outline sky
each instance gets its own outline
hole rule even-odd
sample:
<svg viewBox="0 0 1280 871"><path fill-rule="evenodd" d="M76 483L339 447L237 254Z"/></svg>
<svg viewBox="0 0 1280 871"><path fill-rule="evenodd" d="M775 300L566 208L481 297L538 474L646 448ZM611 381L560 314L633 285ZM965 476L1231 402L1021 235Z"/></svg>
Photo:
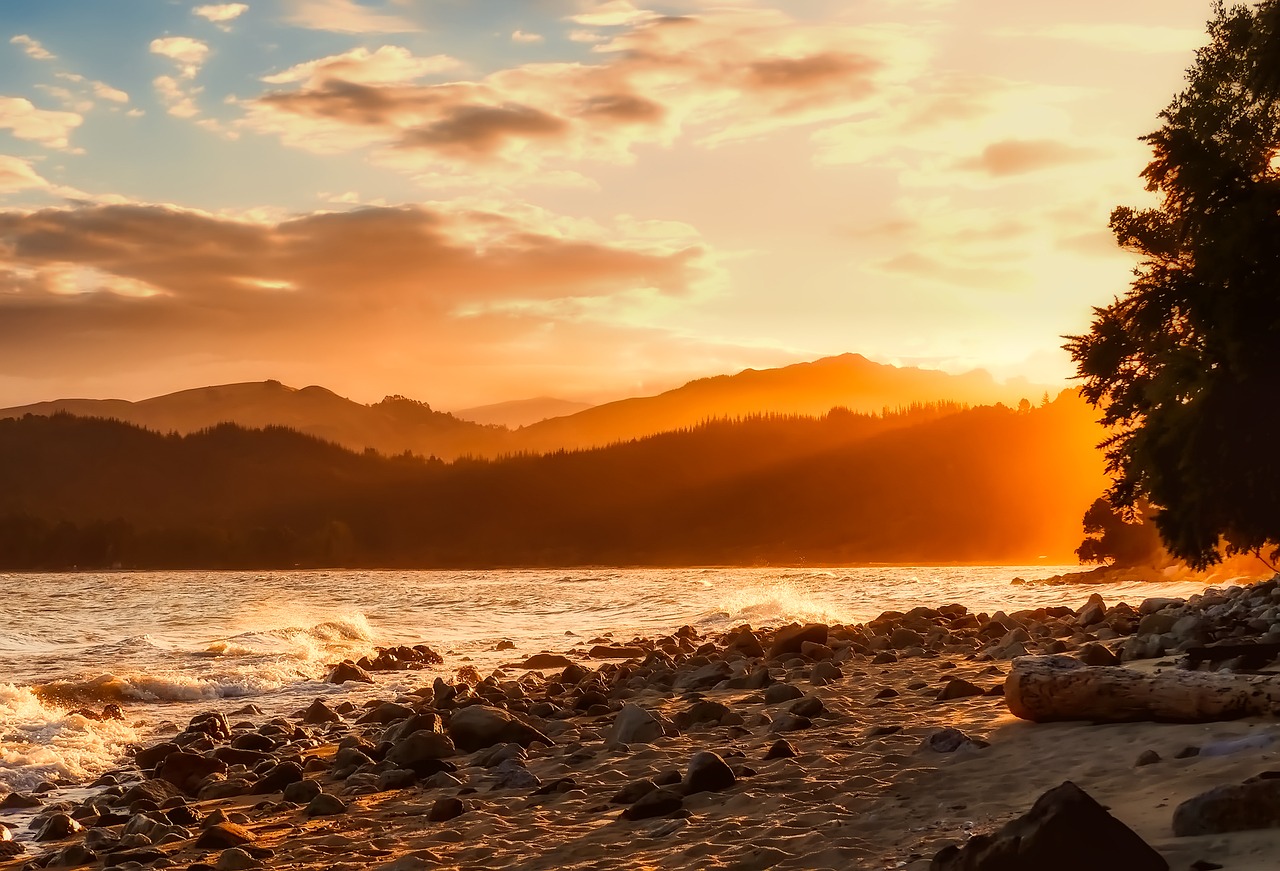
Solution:
<svg viewBox="0 0 1280 871"><path fill-rule="evenodd" d="M650 393L699 377L853 352L884 362L1065 383L1073 371L1060 337L1087 330L1091 309L1125 292L1134 264L1106 231L1111 208L1152 202L1138 175L1150 154L1137 137L1154 129L1204 38L1209 0L1083 0L1070 4L998 0L663 0L261 0L211 4L162 0L4 0L0 26L0 406L64 397L139 398L202 385L273 378L298 387L317 383L364 403L400 393L445 409L544 395L591 401Z"/></svg>

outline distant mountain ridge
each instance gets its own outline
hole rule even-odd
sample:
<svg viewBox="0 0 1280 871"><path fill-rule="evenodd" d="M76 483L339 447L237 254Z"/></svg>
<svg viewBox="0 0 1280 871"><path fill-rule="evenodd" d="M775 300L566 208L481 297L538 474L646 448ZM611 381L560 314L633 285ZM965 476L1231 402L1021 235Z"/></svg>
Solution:
<svg viewBox="0 0 1280 871"><path fill-rule="evenodd" d="M592 407L591 403L573 401L549 397L538 397L529 399L509 401L487 405L454 410L449 413L463 420L488 425L497 425L513 429L533 424L547 419L575 414Z"/></svg>
<svg viewBox="0 0 1280 871"><path fill-rule="evenodd" d="M111 418L162 432L191 433L228 422L251 428L282 425L356 450L371 448L387 455L408 452L450 460L463 456L492 457L519 452L542 453L562 449L590 448L697 425L703 421L765 413L818 416L837 406L863 413L939 401L979 405L1035 399L1045 388L1027 384L1005 386L981 370L955 376L941 371L876 363L858 354L847 354L789 366L704 378L654 396L625 399L543 420L512 430L496 424L499 418L514 420L536 417L562 400L526 400L470 409L494 424L477 423L398 395L370 405L359 404L316 385L295 390L276 381L250 382L195 388L135 402L120 400L63 399L0 410L0 418L67 413L77 416Z"/></svg>

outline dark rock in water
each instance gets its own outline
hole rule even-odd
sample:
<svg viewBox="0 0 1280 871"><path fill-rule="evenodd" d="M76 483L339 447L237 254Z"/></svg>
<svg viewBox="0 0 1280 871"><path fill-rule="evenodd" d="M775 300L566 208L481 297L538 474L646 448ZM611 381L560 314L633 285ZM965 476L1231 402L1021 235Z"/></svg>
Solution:
<svg viewBox="0 0 1280 871"><path fill-rule="evenodd" d="M559 654L539 653L529 657L520 664L520 668L528 670L542 670L564 668L574 664L569 658Z"/></svg>
<svg viewBox="0 0 1280 871"><path fill-rule="evenodd" d="M930 865L931 871L1087 871L1169 871L1168 863L1136 834L1070 781L1043 793L1026 814L1002 827L997 833L973 836L963 847L950 846L939 852Z"/></svg>
<svg viewBox="0 0 1280 871"><path fill-rule="evenodd" d="M198 790L200 782L211 774L221 774L226 772L228 768L227 764L217 759L182 751L167 755L157 769L157 777L175 786L189 795L194 795Z"/></svg>
<svg viewBox="0 0 1280 871"><path fill-rule="evenodd" d="M341 684L347 682L360 682L373 684L374 680L370 674L351 660L343 660L334 667L326 678L329 683Z"/></svg>
<svg viewBox="0 0 1280 871"><path fill-rule="evenodd" d="M1090 666L1106 666L1119 665L1121 661L1119 657L1106 646L1095 642L1089 642L1080 646L1076 653L1076 657L1082 662Z"/></svg>
<svg viewBox="0 0 1280 871"><path fill-rule="evenodd" d="M829 628L824 624L792 624L777 630L767 656L772 659L788 654L799 654L801 650L801 645L805 642L824 645L828 642Z"/></svg>
<svg viewBox="0 0 1280 871"><path fill-rule="evenodd" d="M313 725L335 722L341 722L342 716L332 709L321 699L315 699L302 715L302 723Z"/></svg>
<svg viewBox="0 0 1280 871"><path fill-rule="evenodd" d="M307 805L306 812L308 816L331 816L345 813L347 809L346 803L341 799L333 795L321 792L314 797Z"/></svg>
<svg viewBox="0 0 1280 871"><path fill-rule="evenodd" d="M764 655L764 649L755 633L748 627L743 627L726 637L724 643L726 650L735 651L747 657L759 657Z"/></svg>
<svg viewBox="0 0 1280 871"><path fill-rule="evenodd" d="M647 793L622 812L620 819L634 821L669 815L683 809L683 797L675 791L663 788L659 788Z"/></svg>
<svg viewBox="0 0 1280 871"><path fill-rule="evenodd" d="M442 822L454 819L461 815L468 809L466 803L461 799L454 797L449 797L435 800L427 814L427 819L432 822Z"/></svg>
<svg viewBox="0 0 1280 871"><path fill-rule="evenodd" d="M658 785L652 780L647 778L643 778L626 784L610 799L610 803L619 804L633 804L645 795L658 789Z"/></svg>
<svg viewBox="0 0 1280 871"><path fill-rule="evenodd" d="M764 699L767 704L773 705L803 697L804 693L800 688L788 683L777 683L765 688Z"/></svg>
<svg viewBox="0 0 1280 871"><path fill-rule="evenodd" d="M937 701L948 701L968 697L985 695L986 689L964 679L953 678L938 692Z"/></svg>
<svg viewBox="0 0 1280 871"><path fill-rule="evenodd" d="M720 755L709 751L699 751L692 756L688 770L682 783L682 790L687 795L710 791L717 792L731 787L736 781L735 773Z"/></svg>
<svg viewBox="0 0 1280 871"><path fill-rule="evenodd" d="M1217 787L1186 800L1175 809L1173 817L1173 831L1176 836L1191 836L1280 827L1280 772L1268 772L1239 784L1230 784Z"/></svg>
<svg viewBox="0 0 1280 871"><path fill-rule="evenodd" d="M594 659L623 659L642 658L649 652L642 648L616 645L596 645L590 649L588 655Z"/></svg>
<svg viewBox="0 0 1280 871"><path fill-rule="evenodd" d="M35 837L36 841L60 840L82 831L84 827L77 821L67 814L63 813L58 813L49 817L41 827Z"/></svg>
<svg viewBox="0 0 1280 871"><path fill-rule="evenodd" d="M220 822L207 826L196 840L195 846L200 848L215 849L222 849L242 846L256 840L256 836L243 826L229 822Z"/></svg>
<svg viewBox="0 0 1280 871"><path fill-rule="evenodd" d="M291 784L304 780L304 774L300 765L291 761L286 761L278 764L271 768L253 790L253 794L264 795L282 791Z"/></svg>
<svg viewBox="0 0 1280 871"><path fill-rule="evenodd" d="M40 807L44 804L39 798L26 794L18 792L11 792L2 800L0 800L0 810L22 810Z"/></svg>
<svg viewBox="0 0 1280 871"><path fill-rule="evenodd" d="M153 769L158 765L169 755L180 749L176 743L170 742L163 742L147 748L141 749L135 754L135 762L141 769Z"/></svg>
<svg viewBox="0 0 1280 871"><path fill-rule="evenodd" d="M303 780L287 785L283 791L282 796L283 800L297 804L305 805L310 802L314 797L322 792L320 784L312 780Z"/></svg>
<svg viewBox="0 0 1280 871"><path fill-rule="evenodd" d="M793 758L797 755L795 749L791 743L785 739L778 739L773 743L765 754L764 759L768 760L780 758Z"/></svg>

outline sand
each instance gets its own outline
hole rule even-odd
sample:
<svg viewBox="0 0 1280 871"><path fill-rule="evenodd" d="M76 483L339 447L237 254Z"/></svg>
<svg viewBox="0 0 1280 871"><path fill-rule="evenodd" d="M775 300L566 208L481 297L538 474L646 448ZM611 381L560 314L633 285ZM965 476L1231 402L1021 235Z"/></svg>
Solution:
<svg viewBox="0 0 1280 871"><path fill-rule="evenodd" d="M810 663L773 664L772 675L819 699L828 712L807 729L771 733L761 714L776 718L785 705L768 705L759 689L704 689L695 694L642 688L625 700L673 718L699 697L721 702L742 718L742 725L698 725L648 744L607 745L614 712L571 718L550 747L532 746L525 765L544 784L571 777L564 790L536 796L530 788L492 789L493 770L469 765L478 754L455 757L464 787L434 788L422 784L352 797L323 770L307 774L349 804L342 815L312 818L274 795L191 802L204 814L218 807L257 834L253 846L273 851L260 867L297 869L434 868L483 869L926 869L937 850L1018 816L1044 791L1070 779L1107 807L1180 870L1206 860L1236 871L1280 868L1280 829L1200 837L1174 837L1170 822L1176 804L1212 787L1280 768L1280 743L1222 755L1174 759L1181 749L1249 735L1280 736L1276 721L1259 719L1207 724L1035 724L1014 720L1000 695L937 701L938 689L954 677L988 688L1001 686L1008 661L979 661L958 652L875 664L871 654L838 653L844 676L825 686L812 686ZM630 781L687 768L692 753L712 749L739 770L736 783L723 791L691 794L678 815L635 821L619 819L624 806L609 800ZM234 862L189 840L160 845L168 857L152 867L231 867ZM925 747L924 738L948 726L978 740L946 754ZM426 813L437 799L458 794L467 802L467 812L447 822L428 822ZM795 746L796 757L764 760L767 749L781 736ZM305 756L331 760L335 747L330 742L306 749ZM1145 750L1156 750L1162 761L1139 766L1136 759ZM28 847L33 851L61 848L73 840ZM381 727L338 726L375 735ZM21 868L31 853L0 868Z"/></svg>

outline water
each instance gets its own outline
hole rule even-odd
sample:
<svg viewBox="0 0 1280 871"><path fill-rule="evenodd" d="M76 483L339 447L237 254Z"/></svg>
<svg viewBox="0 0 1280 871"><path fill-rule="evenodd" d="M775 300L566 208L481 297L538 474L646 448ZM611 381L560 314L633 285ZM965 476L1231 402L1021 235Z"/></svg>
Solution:
<svg viewBox="0 0 1280 871"><path fill-rule="evenodd" d="M541 650L561 652L597 636L628 637L667 633L687 623L711 630L747 622L760 627L800 620L861 623L886 610L961 602L976 610L1006 610L1064 604L1077 607L1095 590L1111 601L1200 592L1204 582L1131 583L1102 586L1009 586L1013 577L1035 578L1072 570L1074 566L821 569L550 570L467 572L290 572L265 574L190 572L0 575L0 794L44 782L80 784L118 763L130 742L143 741L203 709L231 711L252 702L271 715L292 713L320 694L354 699L422 686L438 674L470 664L483 673ZM426 643L445 655L437 671L381 673L373 690L338 687L322 682L329 663L371 652L375 645ZM98 722L73 712L80 707L98 711L108 702L122 705L127 720ZM515 650L496 652L494 646L503 638L515 642Z"/></svg>

